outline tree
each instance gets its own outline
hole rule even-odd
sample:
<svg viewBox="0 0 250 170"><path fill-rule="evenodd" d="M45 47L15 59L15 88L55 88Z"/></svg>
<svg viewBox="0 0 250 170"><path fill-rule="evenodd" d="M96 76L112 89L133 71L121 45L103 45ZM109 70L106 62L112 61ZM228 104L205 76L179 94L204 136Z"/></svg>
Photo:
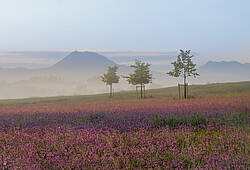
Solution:
<svg viewBox="0 0 250 170"><path fill-rule="evenodd" d="M134 73L130 74L128 75L130 76L124 76L124 78L126 78L129 84L136 85L138 85L139 83L141 90L141 98L143 98L143 87L144 85L152 82L152 74L150 74L150 64L143 62L139 60L136 60L134 65L129 66L132 67L134 69Z"/></svg>
<svg viewBox="0 0 250 170"><path fill-rule="evenodd" d="M195 77L200 75L196 72L196 64L193 63L192 59L194 56L190 54L192 52L189 50L186 51L180 50L180 53L177 58L177 61L171 63L174 67L175 68L171 71L167 73L169 75L173 77L183 77L184 85L184 98L187 98L186 86L187 80L188 77L193 76Z"/></svg>
<svg viewBox="0 0 250 170"><path fill-rule="evenodd" d="M112 84L115 83L119 83L119 78L120 78L117 74L118 67L116 66L110 67L109 65L107 73L104 73L101 77L102 81L108 85L110 86L110 97L112 97Z"/></svg>

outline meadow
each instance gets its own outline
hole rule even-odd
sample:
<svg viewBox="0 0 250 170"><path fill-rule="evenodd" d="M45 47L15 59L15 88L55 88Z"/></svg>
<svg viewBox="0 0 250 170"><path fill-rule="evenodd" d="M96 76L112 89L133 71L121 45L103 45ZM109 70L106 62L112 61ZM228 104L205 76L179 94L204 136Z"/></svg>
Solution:
<svg viewBox="0 0 250 170"><path fill-rule="evenodd" d="M107 98L107 94L88 96L78 96L0 101L0 168L5 169L105 169L143 169L147 168L186 169L248 169L250 152L249 144L250 140L249 126L250 118L250 82L190 86L192 98L178 101L176 93L176 87L146 91L151 97L141 100L135 99L135 92L121 92L116 94L115 98L111 100Z"/></svg>

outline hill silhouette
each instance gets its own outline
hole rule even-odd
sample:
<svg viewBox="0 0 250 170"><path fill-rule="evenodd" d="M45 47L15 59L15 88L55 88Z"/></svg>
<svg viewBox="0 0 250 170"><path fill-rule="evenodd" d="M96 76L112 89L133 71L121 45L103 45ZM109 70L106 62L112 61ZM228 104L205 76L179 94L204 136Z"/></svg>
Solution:
<svg viewBox="0 0 250 170"><path fill-rule="evenodd" d="M98 76L98 77L102 74L107 70L108 66L110 66L119 65L104 56L94 52L87 52L89 51L84 52L74 51L57 63L46 69L43 71L47 74L51 74L56 75L62 77L66 80L71 81L87 81L89 78Z"/></svg>
<svg viewBox="0 0 250 170"><path fill-rule="evenodd" d="M201 79L205 79L209 81L210 82L216 82L235 81L246 81L250 80L250 74L249 76L250 67L250 63L247 63L243 64L236 61L220 61L222 62L209 61L204 65L199 68L199 71L201 75Z"/></svg>
<svg viewBox="0 0 250 170"><path fill-rule="evenodd" d="M112 61L107 58L106 57L94 52L82 52L74 51L68 55L63 59L51 67L52 69L75 70L87 70L89 69L106 70L108 66L118 65L116 63Z"/></svg>

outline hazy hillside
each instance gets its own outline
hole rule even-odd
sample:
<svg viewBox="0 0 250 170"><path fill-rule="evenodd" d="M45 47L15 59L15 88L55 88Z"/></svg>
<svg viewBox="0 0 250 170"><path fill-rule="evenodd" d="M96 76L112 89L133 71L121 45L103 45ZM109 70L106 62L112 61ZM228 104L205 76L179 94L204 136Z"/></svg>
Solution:
<svg viewBox="0 0 250 170"><path fill-rule="evenodd" d="M100 80L100 75L106 72L108 66L119 65L118 75L122 76L127 75L133 71L128 65L120 65L104 56L93 52L80 52L76 51L69 54L65 57L55 64L47 68L36 69L18 68L0 69L0 99L14 98L35 97L57 96L64 95L73 95L94 94L108 92L108 87ZM250 64L243 64L236 62L221 62L209 62L197 69L201 76L196 79L190 77L188 81L191 84L196 84L220 82L227 82L246 81L250 80ZM152 64L153 83L148 85L147 88L156 88L174 86L179 82L182 82L182 79L172 78L165 73L172 69L172 66L166 67L166 72L159 72L155 70L154 64ZM128 84L125 79L121 78L119 83L114 85L115 91L121 91L134 89L134 86ZM165 67L163 62L165 57L163 56L156 58L159 62L162 62L164 67ZM144 59L149 59L149 57L144 57ZM169 57L167 61L170 62Z"/></svg>
<svg viewBox="0 0 250 170"><path fill-rule="evenodd" d="M109 66L117 65L116 63L103 56L93 52L78 52L76 51L71 53L57 63L47 68L38 69L16 68L4 68L0 69L0 81L14 82L34 77L47 76L57 76L62 77L67 81L85 81L89 78L102 74L107 68Z"/></svg>
<svg viewBox="0 0 250 170"><path fill-rule="evenodd" d="M57 63L51 67L51 69L58 70L84 70L86 71L95 68L95 70L105 70L108 66L117 65L114 62L103 56L93 52L81 52L75 51L71 53L62 60Z"/></svg>
<svg viewBox="0 0 250 170"><path fill-rule="evenodd" d="M104 56L97 54L99 53L89 52L82 52L74 51L68 55L60 61L54 65L45 70L45 72L50 73L52 73L58 76L65 77L63 78L67 81L88 81L86 80L92 77L99 76L106 71L108 66L118 65L116 63L110 60Z"/></svg>
<svg viewBox="0 0 250 170"><path fill-rule="evenodd" d="M244 71L247 71L245 70L250 69L250 63L248 63L242 64L236 61L227 61L215 62L212 61L208 62L204 65L200 67L200 70L217 71L224 71L224 72L226 71L234 73L234 72L237 73Z"/></svg>
<svg viewBox="0 0 250 170"><path fill-rule="evenodd" d="M235 81L246 81L250 80L250 63L241 64L241 63L234 61L228 62L224 61L220 62L214 62L210 61L212 62L208 62L204 65L199 68L199 71L201 75L200 80L204 82L209 82L211 83L216 82Z"/></svg>

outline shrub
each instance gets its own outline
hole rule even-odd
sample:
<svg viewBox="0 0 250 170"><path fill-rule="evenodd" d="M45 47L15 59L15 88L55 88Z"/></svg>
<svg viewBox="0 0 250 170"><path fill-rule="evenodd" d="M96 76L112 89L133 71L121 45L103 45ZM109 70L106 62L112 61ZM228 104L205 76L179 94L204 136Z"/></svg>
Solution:
<svg viewBox="0 0 250 170"><path fill-rule="evenodd" d="M234 115L232 119L232 123L236 126L243 127L248 127L249 125L248 117L248 113L239 113L241 114Z"/></svg>
<svg viewBox="0 0 250 170"><path fill-rule="evenodd" d="M166 126L167 125L167 121L165 116L159 115L154 115L153 114L152 119L154 123L155 127L159 128L160 127Z"/></svg>
<svg viewBox="0 0 250 170"><path fill-rule="evenodd" d="M158 115L154 115L153 118L154 123L155 127L159 128L160 127L166 126L167 125L171 128L175 128L179 126L182 122L181 119L180 119L173 115L170 115L166 117L167 116Z"/></svg>
<svg viewBox="0 0 250 170"><path fill-rule="evenodd" d="M178 127L181 123L183 123L182 119L175 117L177 116L171 115L167 117L166 122L167 120L167 125L169 125L169 127L174 128Z"/></svg>
<svg viewBox="0 0 250 170"><path fill-rule="evenodd" d="M192 114L192 115L188 117L188 123L192 125L193 126L198 126L203 125L207 126L208 122L207 118L202 114L200 113L196 113Z"/></svg>
<svg viewBox="0 0 250 170"><path fill-rule="evenodd" d="M95 122L101 120L103 117L104 119L104 114L98 113L91 113L93 114L89 114L87 117L87 121L88 120L91 122Z"/></svg>
<svg viewBox="0 0 250 170"><path fill-rule="evenodd" d="M174 115L165 116L161 115L155 115L153 116L153 120L155 127L159 128L167 125L171 128L176 128L180 125L182 124L196 126L207 126L208 122L207 118L202 114L200 113L196 113L186 117L178 117Z"/></svg>

